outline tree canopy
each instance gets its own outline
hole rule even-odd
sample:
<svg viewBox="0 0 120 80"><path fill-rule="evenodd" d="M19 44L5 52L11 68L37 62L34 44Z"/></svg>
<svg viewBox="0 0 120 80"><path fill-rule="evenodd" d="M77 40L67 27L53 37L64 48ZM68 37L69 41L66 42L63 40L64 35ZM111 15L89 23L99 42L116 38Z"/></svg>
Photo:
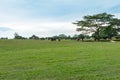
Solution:
<svg viewBox="0 0 120 80"><path fill-rule="evenodd" d="M99 13L101 14L90 15L84 16L83 19L84 20L76 21L72 24L74 24L78 26L77 31L82 31L80 32L84 31L93 33L95 40L100 40L102 36L103 37L107 37L109 39L113 38L112 37L117 35L120 30L120 19L116 18L115 17L114 15L106 13Z"/></svg>

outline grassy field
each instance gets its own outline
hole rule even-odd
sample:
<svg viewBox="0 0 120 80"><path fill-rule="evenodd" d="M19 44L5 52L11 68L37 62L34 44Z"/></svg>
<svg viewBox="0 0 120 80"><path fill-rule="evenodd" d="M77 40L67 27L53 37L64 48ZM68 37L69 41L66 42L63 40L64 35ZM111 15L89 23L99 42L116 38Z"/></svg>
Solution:
<svg viewBox="0 0 120 80"><path fill-rule="evenodd" d="M113 43L107 42L83 42L71 41L53 42L49 41L31 40L0 40L0 80L120 80L120 43L118 42Z"/></svg>

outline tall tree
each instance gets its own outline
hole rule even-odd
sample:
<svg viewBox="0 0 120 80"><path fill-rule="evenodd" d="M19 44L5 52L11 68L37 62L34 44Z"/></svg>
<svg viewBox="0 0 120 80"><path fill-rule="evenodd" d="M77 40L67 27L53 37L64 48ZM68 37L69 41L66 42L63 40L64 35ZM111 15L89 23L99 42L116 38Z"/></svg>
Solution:
<svg viewBox="0 0 120 80"><path fill-rule="evenodd" d="M22 39L22 36L21 36L17 33L14 34L14 39Z"/></svg>
<svg viewBox="0 0 120 80"><path fill-rule="evenodd" d="M26 38L21 36L17 33L14 34L14 39L28 39Z"/></svg>
<svg viewBox="0 0 120 80"><path fill-rule="evenodd" d="M100 40L101 34L101 30L103 34L104 32L104 36L106 34L110 39L113 35L117 34L118 30L120 26L120 20L116 18L113 17L115 16L110 14L104 13L99 13L101 14L92 15L88 15L83 17L83 20L74 22L74 24L75 24L80 27L77 28L77 31L87 31L95 33L94 34L95 41L96 40Z"/></svg>

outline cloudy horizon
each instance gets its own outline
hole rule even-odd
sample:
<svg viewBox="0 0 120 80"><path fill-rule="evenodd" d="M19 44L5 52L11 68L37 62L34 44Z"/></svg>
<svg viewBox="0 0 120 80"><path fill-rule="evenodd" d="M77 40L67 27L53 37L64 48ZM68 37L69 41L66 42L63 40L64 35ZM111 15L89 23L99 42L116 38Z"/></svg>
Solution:
<svg viewBox="0 0 120 80"><path fill-rule="evenodd" d="M0 0L0 37L5 37L12 38L14 37L14 33L16 32L22 36L29 37L34 34L40 37L44 37L57 35L61 34L72 35L79 33L75 31L77 26L73 25L72 22L76 21L74 20L78 20L82 19L83 16L93 14L101 13L105 12L116 15L116 17L120 18L120 1L110 0L99 1L97 0L75 0L35 0Z"/></svg>

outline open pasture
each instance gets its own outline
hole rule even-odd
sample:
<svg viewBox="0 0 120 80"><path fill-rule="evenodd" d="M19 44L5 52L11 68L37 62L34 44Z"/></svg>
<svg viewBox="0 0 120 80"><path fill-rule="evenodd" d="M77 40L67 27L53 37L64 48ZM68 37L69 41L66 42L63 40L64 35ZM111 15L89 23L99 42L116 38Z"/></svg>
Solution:
<svg viewBox="0 0 120 80"><path fill-rule="evenodd" d="M49 41L31 40L0 40L0 80L120 80L120 43L118 42L113 43L109 42L84 42L70 41L66 41L56 42L58 41L53 42Z"/></svg>

